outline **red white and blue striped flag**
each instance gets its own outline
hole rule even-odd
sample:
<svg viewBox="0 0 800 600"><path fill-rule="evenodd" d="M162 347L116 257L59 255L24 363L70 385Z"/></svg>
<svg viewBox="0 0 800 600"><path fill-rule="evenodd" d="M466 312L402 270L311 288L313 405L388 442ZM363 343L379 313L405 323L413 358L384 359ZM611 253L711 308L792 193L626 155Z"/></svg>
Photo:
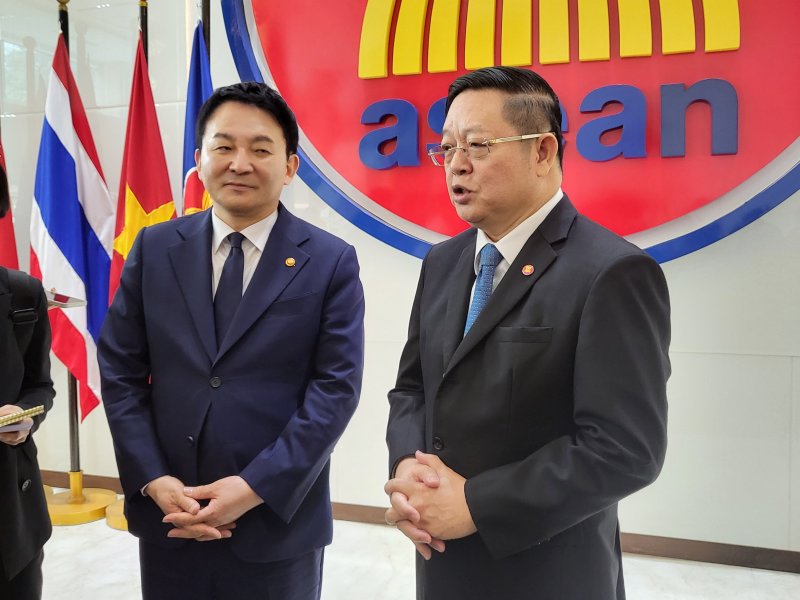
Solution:
<svg viewBox="0 0 800 600"><path fill-rule="evenodd" d="M85 308L54 309L49 312L53 332L52 349L78 381L82 420L100 401L100 379L96 356L96 343L108 306L110 264L115 222L114 207L105 181L84 108L70 68L68 54L63 38L59 36L49 81L36 174L31 219L31 273L42 279L45 289L54 289L59 293L87 300Z"/></svg>

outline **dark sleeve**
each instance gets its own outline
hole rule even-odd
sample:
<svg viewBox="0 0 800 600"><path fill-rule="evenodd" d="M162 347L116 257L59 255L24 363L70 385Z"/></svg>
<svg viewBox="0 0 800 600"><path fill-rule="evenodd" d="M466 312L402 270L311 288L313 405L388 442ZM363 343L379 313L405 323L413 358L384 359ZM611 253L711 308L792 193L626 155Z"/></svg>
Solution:
<svg viewBox="0 0 800 600"><path fill-rule="evenodd" d="M401 356L396 384L388 394L390 409L386 437L389 453L389 478L393 477L395 469L401 459L414 455L416 450L425 450L425 408L424 385L420 351L420 317L427 257L423 262L409 322L408 337Z"/></svg>
<svg viewBox="0 0 800 600"><path fill-rule="evenodd" d="M138 235L123 267L118 288L104 322L98 344L98 358L103 402L114 444L122 487L127 497L137 494L149 482L161 476L170 474L157 437L151 408L150 359L142 294L142 280L145 228Z"/></svg>
<svg viewBox="0 0 800 600"><path fill-rule="evenodd" d="M29 345L24 355L24 374L18 399L16 405L23 409L29 409L43 404L46 413L52 408L55 393L50 373L51 328L47 312L47 302L43 288L37 280L31 278L31 282L37 286L37 303L35 309L37 314L37 318ZM32 431L36 430L44 418L45 414L34 417L34 425Z"/></svg>
<svg viewBox="0 0 800 600"><path fill-rule="evenodd" d="M290 521L328 462L335 445L355 411L361 392L364 355L364 316L365 308L363 290L359 275L359 266L354 248L348 245L340 256L326 290L320 330L315 351L314 372L306 387L304 401L297 409L276 441L260 452L240 474L256 493L286 522Z"/></svg>
<svg viewBox="0 0 800 600"><path fill-rule="evenodd" d="M670 309L666 282L660 267L646 254L622 256L600 272L593 283L581 315L574 367L573 433L555 439L523 460L481 473L466 482L466 499L479 533L495 557L506 557L546 540L651 483L661 470L666 450L667 407L666 384L669 374Z"/></svg>

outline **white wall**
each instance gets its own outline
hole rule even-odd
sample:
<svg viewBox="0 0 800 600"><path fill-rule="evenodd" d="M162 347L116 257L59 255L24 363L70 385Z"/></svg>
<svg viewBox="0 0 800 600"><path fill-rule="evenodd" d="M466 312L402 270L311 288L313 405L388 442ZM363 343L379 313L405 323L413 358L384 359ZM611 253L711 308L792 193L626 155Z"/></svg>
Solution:
<svg viewBox="0 0 800 600"><path fill-rule="evenodd" d="M796 308L800 293L800 193L744 229L707 248L664 265L673 299L673 376L670 382L670 445L663 474L654 485L622 503L623 531L800 551L800 317ZM335 233L357 246L367 298L367 357L363 396L358 411L334 455L332 484L334 501L375 506L384 505L386 392L392 386L421 261L387 247L344 220L297 179L283 198L294 213ZM135 45L138 8L136 0L71 0L73 65L111 193L116 198ZM45 84L58 30L55 0L30 0L0 5L0 41L23 45L27 37L35 43L36 66L31 79L18 59L3 61L2 131L12 188L18 243L25 264L27 260L29 210L43 113ZM150 70L175 197L179 198L186 68L191 31L197 15L196 2L163 1L150 3ZM59 394L45 426L37 434L42 469L65 471L69 469L65 373L62 365L53 365ZM82 467L87 474L117 475L107 426L101 406L81 426ZM212 3L212 71L216 86L237 81L218 7ZM31 91L9 98L10 81Z"/></svg>

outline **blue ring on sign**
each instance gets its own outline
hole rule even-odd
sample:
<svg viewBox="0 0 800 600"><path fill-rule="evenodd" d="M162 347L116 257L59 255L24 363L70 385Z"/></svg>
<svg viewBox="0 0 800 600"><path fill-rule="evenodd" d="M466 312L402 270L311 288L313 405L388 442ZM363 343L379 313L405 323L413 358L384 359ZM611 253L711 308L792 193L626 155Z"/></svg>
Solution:
<svg viewBox="0 0 800 600"><path fill-rule="evenodd" d="M800 162L780 178L729 213L694 231L644 249L661 264L686 255L710 245L739 230L761 217L800 190ZM298 153L302 159L297 175L324 201L350 222L372 236L397 249L422 259L432 244L408 234L379 219L352 200L340 189L299 149ZM263 82L263 76L260 72L250 40L244 8L244 0L222 0L221 4L229 42L235 65L241 79Z"/></svg>
<svg viewBox="0 0 800 600"><path fill-rule="evenodd" d="M665 242L646 248L647 252L661 264L705 247L728 236L761 217L787 199L800 189L800 164L797 164L779 179L755 195L749 200L726 215L696 230Z"/></svg>

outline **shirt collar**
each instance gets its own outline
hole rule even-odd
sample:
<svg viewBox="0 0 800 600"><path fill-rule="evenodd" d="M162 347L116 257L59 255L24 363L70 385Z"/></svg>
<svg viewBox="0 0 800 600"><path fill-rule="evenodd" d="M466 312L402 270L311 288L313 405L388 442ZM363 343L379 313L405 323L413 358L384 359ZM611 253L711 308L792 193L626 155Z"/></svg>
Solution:
<svg viewBox="0 0 800 600"><path fill-rule="evenodd" d="M533 214L519 224L502 238L494 243L482 230L478 229L476 240L474 267L476 275L480 270L480 250L487 244L493 243L509 266L514 261L524 245L537 228L541 224L564 195L560 187L551 198Z"/></svg>
<svg viewBox="0 0 800 600"><path fill-rule="evenodd" d="M278 216L278 210L275 210L273 213L261 220L254 223L239 232L261 252L263 252L265 245ZM236 231L215 214L212 207L212 254L216 254L219 250L222 243L229 234Z"/></svg>

